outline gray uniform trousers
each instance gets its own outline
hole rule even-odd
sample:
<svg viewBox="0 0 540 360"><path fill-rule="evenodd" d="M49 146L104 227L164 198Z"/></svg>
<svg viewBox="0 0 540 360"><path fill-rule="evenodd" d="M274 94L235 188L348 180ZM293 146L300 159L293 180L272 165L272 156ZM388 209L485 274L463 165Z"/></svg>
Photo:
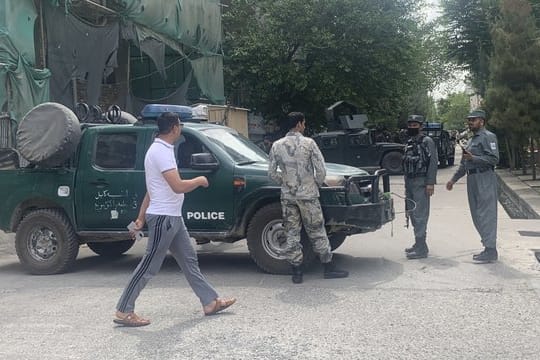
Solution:
<svg viewBox="0 0 540 360"><path fill-rule="evenodd" d="M411 201L407 200L406 203L406 209L411 211L408 213L413 226L415 238L417 243L425 243L427 229L427 225L430 211L430 198L426 192L426 177L417 177L415 178L405 178L405 186L406 198L413 200L416 204L416 208Z"/></svg>
<svg viewBox="0 0 540 360"><path fill-rule="evenodd" d="M162 265L167 252L169 250L184 273L189 284L204 306L209 304L219 296L214 289L206 280L200 271L196 252L192 244L182 217L146 214L146 219L149 231L148 244L144 255L134 272L117 305L117 310L124 312L134 312L135 302L141 291L152 277L157 274Z"/></svg>
<svg viewBox="0 0 540 360"><path fill-rule="evenodd" d="M285 248L281 251L291 265L297 266L301 265L303 258L301 239L301 230L303 225L316 253L318 254L321 262L326 263L330 262L332 258L332 254L330 245L325 228L323 215L319 199L309 199L305 200L295 199L281 199L284 226L287 238Z"/></svg>
<svg viewBox="0 0 540 360"><path fill-rule="evenodd" d="M475 227L481 237L481 241L484 247L496 248L497 228L497 217L498 185L496 176L494 171L489 170L481 173L475 173L467 176L467 188L468 200L472 218Z"/></svg>

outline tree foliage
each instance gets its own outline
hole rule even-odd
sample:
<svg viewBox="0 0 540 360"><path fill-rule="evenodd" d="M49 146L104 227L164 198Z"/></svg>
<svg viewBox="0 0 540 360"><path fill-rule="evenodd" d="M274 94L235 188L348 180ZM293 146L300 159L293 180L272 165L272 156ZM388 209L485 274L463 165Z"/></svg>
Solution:
<svg viewBox="0 0 540 360"><path fill-rule="evenodd" d="M469 72L471 84L481 96L485 96L486 91L489 78L489 60L493 50L493 45L491 40L490 27L498 15L498 9L497 4L500 0L442 0L441 2L443 9L443 18L448 40L448 57Z"/></svg>
<svg viewBox="0 0 540 360"><path fill-rule="evenodd" d="M463 91L459 93L453 93L442 99L437 102L439 118L441 122L445 124L445 128L448 129L463 130L465 127L465 119L470 110L470 104L469 95Z"/></svg>
<svg viewBox="0 0 540 360"><path fill-rule="evenodd" d="M540 48L535 17L532 12L531 4L525 0L501 0L501 16L494 26L492 32L494 51L491 61L491 68L490 86L487 93L486 104L491 113L491 118L494 125L503 132L513 145L519 148L526 146L530 137L540 137ZM516 158L512 153L510 158ZM509 148L510 153L513 148Z"/></svg>
<svg viewBox="0 0 540 360"><path fill-rule="evenodd" d="M346 100L356 104L373 118L395 121L397 117L410 111L414 100L427 95L444 69L436 55L431 50L442 43L425 35L431 29L423 26L417 15L419 2L412 0L232 0L224 14L225 40L224 44L226 91L230 99L234 102L261 112L268 117L278 118L288 111L296 110L305 112L310 119L323 123L324 108L339 100Z"/></svg>

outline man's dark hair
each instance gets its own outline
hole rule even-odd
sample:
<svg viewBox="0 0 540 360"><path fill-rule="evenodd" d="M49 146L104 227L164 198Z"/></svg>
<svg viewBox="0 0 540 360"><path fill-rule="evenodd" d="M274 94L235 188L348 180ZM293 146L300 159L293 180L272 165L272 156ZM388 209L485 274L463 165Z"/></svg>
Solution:
<svg viewBox="0 0 540 360"><path fill-rule="evenodd" d="M157 119L157 123L159 132L160 135L164 135L170 133L175 125L178 125L180 120L178 114L171 112L165 112L160 115Z"/></svg>
<svg viewBox="0 0 540 360"><path fill-rule="evenodd" d="M294 128L300 122L304 121L305 119L304 114L300 112L292 112L288 114L287 125L287 129L290 130Z"/></svg>

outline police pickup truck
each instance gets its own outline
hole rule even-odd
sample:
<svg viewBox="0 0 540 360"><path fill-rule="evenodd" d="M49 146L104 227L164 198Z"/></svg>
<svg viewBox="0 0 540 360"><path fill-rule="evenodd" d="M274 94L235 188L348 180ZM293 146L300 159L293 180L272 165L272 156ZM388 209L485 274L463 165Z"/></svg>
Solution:
<svg viewBox="0 0 540 360"><path fill-rule="evenodd" d="M35 274L54 274L68 271L75 263L80 244L85 244L97 254L110 257L120 255L129 250L134 243L125 226L136 217L146 191L143 164L146 151L154 139L157 129L154 122L140 121L134 124L81 124L80 140L71 156L59 166L20 166L16 150L0 150L0 158L7 159L0 170L0 229L6 232L15 232L16 251L21 263L28 272ZM259 268L270 273L288 273L289 267L280 252L285 242L280 203L280 188L267 177L268 159L265 152L231 128L207 123L186 123L176 150L178 166L182 177L188 179L202 175L208 178L210 186L206 189L200 188L186 195L183 210L184 220L191 236L200 244L214 241L231 243L246 238L250 255ZM332 249L340 246L348 235L375 231L394 218L393 200L389 196L389 181L383 170L371 175L357 168L334 164L327 164L328 173L325 186L319 193ZM310 245L303 249L306 264L314 259L315 255Z"/></svg>

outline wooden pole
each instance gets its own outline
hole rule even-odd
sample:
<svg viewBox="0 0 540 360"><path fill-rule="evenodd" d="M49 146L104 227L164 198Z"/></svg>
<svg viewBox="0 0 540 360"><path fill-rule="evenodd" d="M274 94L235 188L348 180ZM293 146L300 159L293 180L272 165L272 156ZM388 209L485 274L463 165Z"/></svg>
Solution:
<svg viewBox="0 0 540 360"><path fill-rule="evenodd" d="M39 7L40 5L40 29L41 53L42 57L41 61L42 69L46 68L46 58L45 35L44 26L43 5L43 0L40 0Z"/></svg>

